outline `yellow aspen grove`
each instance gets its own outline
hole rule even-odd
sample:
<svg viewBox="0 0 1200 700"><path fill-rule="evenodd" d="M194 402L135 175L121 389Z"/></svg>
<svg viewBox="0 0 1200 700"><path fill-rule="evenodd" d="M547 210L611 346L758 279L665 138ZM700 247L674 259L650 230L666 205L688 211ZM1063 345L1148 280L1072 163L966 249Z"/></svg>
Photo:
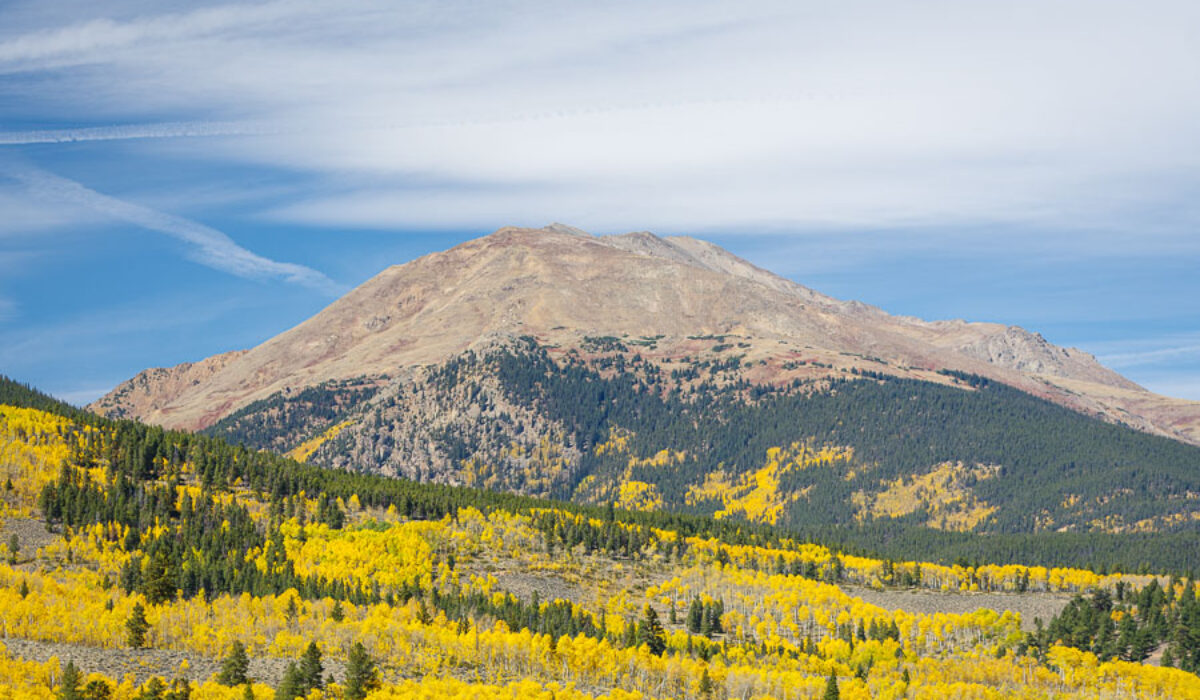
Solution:
<svg viewBox="0 0 1200 700"><path fill-rule="evenodd" d="M1195 584L1154 576L1010 565L957 566L856 556L781 537L765 544L640 524L602 509L575 511L543 501L530 508L468 503L447 512L418 513L411 503L381 503L364 493L331 495L313 487L274 494L248 477L222 489L205 482L218 458L194 451L116 460L115 433L36 410L0 409L0 477L12 480L4 517L38 524L44 534L17 559L0 558L0 637L13 647L0 650L0 698L108 697L117 700L162 696L186 684L191 699L270 700L299 687L305 698L536 698L542 700L688 698L806 699L824 697L833 676L840 698L1125 698L1200 699L1200 677L1181 669L1107 656L1034 634L1019 612L983 607L955 612L884 607L864 601L864 591L899 593L898 578L907 573L905 593L933 600L973 600L987 592L1017 594L1062 607L1066 594L1096 591L1126 601L1110 615L1115 639L1152 599L1184 605L1195 597ZM250 685L224 686L216 675L173 678L118 671L121 655L172 653L188 660L181 672L224 659L238 641L251 661ZM767 468L788 470L829 468L845 458L838 450L798 444L767 452ZM284 678L288 664L312 663L313 642L328 672L305 685ZM130 649L128 623L137 605L145 612L144 650ZM30 642L52 646L58 659L25 660L13 651ZM113 508L138 473L142 510ZM680 457L668 452L638 463L638 468L664 468ZM627 435L615 433L598 450L626 451ZM90 659L74 679L58 658L77 658ZM766 478L745 491L747 508L757 500ZM219 460L233 464L250 457L232 452ZM273 675L253 677L260 660ZM1164 608L1178 618L1184 608Z"/></svg>

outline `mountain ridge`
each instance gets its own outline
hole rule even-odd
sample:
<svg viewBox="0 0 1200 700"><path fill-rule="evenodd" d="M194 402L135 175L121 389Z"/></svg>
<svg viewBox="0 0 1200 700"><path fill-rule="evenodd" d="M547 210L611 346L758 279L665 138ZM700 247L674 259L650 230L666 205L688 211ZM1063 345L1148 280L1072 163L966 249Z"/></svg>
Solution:
<svg viewBox="0 0 1200 700"><path fill-rule="evenodd" d="M660 237L644 232L598 237L565 225L555 224L541 229L505 227L492 234L388 268L299 325L255 347L177 366L144 371L89 406L94 411L181 428L202 429L255 401L327 382L387 377L401 368L435 364L471 348L479 348L510 338L531 335L550 345L577 346L588 336L658 337L654 350L641 353L666 358L700 351L694 337L736 335L750 361L767 362L774 371L756 373L756 381L787 382L797 374L779 368L792 358L809 355L815 364L830 366L826 376L856 368L945 383L937 370L954 370L985 376L1074 409L1149 432L1200 445L1200 403L1158 397L1101 365L1088 352L1054 346L1038 334L1010 325L896 316L860 302L838 300L756 266L711 243L687 236ZM810 365L802 376L817 376Z"/></svg>

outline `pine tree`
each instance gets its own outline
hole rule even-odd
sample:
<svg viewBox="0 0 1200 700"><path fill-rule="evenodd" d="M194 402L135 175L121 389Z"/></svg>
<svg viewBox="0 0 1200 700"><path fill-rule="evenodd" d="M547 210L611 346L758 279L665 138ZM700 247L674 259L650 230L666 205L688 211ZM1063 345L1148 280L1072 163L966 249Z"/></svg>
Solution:
<svg viewBox="0 0 1200 700"><path fill-rule="evenodd" d="M344 619L344 610L340 600L336 600L330 613L330 617L336 622L342 622Z"/></svg>
<svg viewBox="0 0 1200 700"><path fill-rule="evenodd" d="M18 555L20 548L20 544L18 535L14 533L11 536L9 544L9 563L12 565L16 565L18 560Z"/></svg>
<svg viewBox="0 0 1200 700"><path fill-rule="evenodd" d="M150 628L150 626L145 616L145 610L141 603L136 603L133 608L131 614L126 623L127 635L127 642L130 647L139 648L146 646L146 635Z"/></svg>
<svg viewBox="0 0 1200 700"><path fill-rule="evenodd" d="M690 604L687 615L687 628L689 633L694 634L700 634L703 623L703 604L699 597L695 597Z"/></svg>
<svg viewBox="0 0 1200 700"><path fill-rule="evenodd" d="M112 694L112 688L105 680L95 679L90 681L84 686L81 696L84 700L111 700Z"/></svg>
<svg viewBox="0 0 1200 700"><path fill-rule="evenodd" d="M63 670L60 686L57 696L58 700L83 700L80 692L81 674L73 661L68 661Z"/></svg>
<svg viewBox="0 0 1200 700"><path fill-rule="evenodd" d="M706 666L702 672L698 689L701 697L707 698L712 696L714 688L712 680Z"/></svg>
<svg viewBox="0 0 1200 700"><path fill-rule="evenodd" d="M276 692L275 696L276 700L292 700L307 694L301 676L301 671L295 662L290 662L286 668L281 683Z"/></svg>
<svg viewBox="0 0 1200 700"><path fill-rule="evenodd" d="M165 694L163 700L190 700L191 692L191 685L185 678L177 678L173 680L169 690Z"/></svg>
<svg viewBox="0 0 1200 700"><path fill-rule="evenodd" d="M840 692L836 675L832 670L827 681L826 688L823 696L823 700L840 700Z"/></svg>
<svg viewBox="0 0 1200 700"><path fill-rule="evenodd" d="M218 682L228 686L240 685L248 682L247 675L249 668L249 660L245 646L240 640L235 640L232 644L229 652L222 662L221 670L217 678Z"/></svg>
<svg viewBox="0 0 1200 700"><path fill-rule="evenodd" d="M151 557L147 563L143 579L143 591L149 604L155 605L172 600L176 597L177 589L175 578L165 554L160 553Z"/></svg>
<svg viewBox="0 0 1200 700"><path fill-rule="evenodd" d="M137 696L137 700L165 700L164 695L166 688L165 683L156 676L150 678L143 687L141 693Z"/></svg>
<svg viewBox="0 0 1200 700"><path fill-rule="evenodd" d="M310 690L322 688L323 684L322 676L323 670L321 651L315 642L310 642L301 660L299 667L300 678L304 689L303 695L307 695Z"/></svg>
<svg viewBox="0 0 1200 700"><path fill-rule="evenodd" d="M662 627L657 614L653 607L646 605L644 609L643 619L638 628L638 643L646 645L653 654L660 656L666 651L665 633Z"/></svg>
<svg viewBox="0 0 1200 700"><path fill-rule="evenodd" d="M378 673L373 659L369 656L361 642L356 642L348 654L344 692L345 700L364 700L368 692L378 687L379 683Z"/></svg>

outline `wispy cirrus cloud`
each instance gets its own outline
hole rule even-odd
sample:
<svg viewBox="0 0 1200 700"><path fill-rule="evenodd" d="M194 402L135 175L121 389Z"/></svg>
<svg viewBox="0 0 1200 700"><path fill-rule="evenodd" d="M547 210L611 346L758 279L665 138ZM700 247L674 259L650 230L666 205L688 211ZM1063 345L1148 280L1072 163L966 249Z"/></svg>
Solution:
<svg viewBox="0 0 1200 700"><path fill-rule="evenodd" d="M1185 333L1161 337L1147 338L1097 344L1098 357L1107 365L1117 369L1121 369L1151 366L1169 366L1183 364L1200 364L1200 333Z"/></svg>
<svg viewBox="0 0 1200 700"><path fill-rule="evenodd" d="M117 20L82 2L75 22L45 21L0 34L0 73L52 75L77 90L31 88L28 97L134 126L11 131L0 138L12 144L82 140L179 139L196 158L279 168L312 177L321 194L263 206L271 219L307 224L395 228L427 225L473 227L558 218L603 231L627 228L803 231L834 228L955 226L997 222L1107 231L1138 225L1149 245L1200 222L1200 213L1185 195L1200 183L1200 55L1186 28L1200 21L1200 6L1169 0L1140 4L1020 1L1009 3L686 3L561 5L532 2L387 4L315 0L161 10L145 5ZM210 120L162 124L148 116L206 114Z"/></svg>
<svg viewBox="0 0 1200 700"><path fill-rule="evenodd" d="M88 173L76 183L42 182L43 199L0 190L0 238L25 246L19 235L67 230L100 212L183 240L197 259L235 274L324 286L320 273L257 256L200 221L233 220L258 231L302 227L308 249L338 256L348 230L484 232L505 225L565 221L599 233L635 230L705 234L783 273L841 270L843 296L856 296L875 278L881 306L909 287L931 300L921 313L997 319L1103 319L1126 325L1145 313L1189 321L1196 285L1188 264L1200 258L1200 42L1200 3L1177 0L1132 3L1061 0L896 3L873 0L727 3L716 0L595 3L331 0L284 0L250 3L129 0L0 3L0 153L17 155L54 172ZM1127 367L1135 379L1191 362L1190 342L1159 338L1154 345L1120 348L1078 343ZM138 204L111 201L109 179ZM35 317L36 300L20 297L22 317ZM1146 272L1114 281L1122 267ZM911 266L924 261L919 284ZM359 241L385 236L358 231Z"/></svg>
<svg viewBox="0 0 1200 700"><path fill-rule="evenodd" d="M172 237L190 245L189 255L202 264L236 275L249 278L277 278L332 294L339 291L339 286L322 273L306 266L272 260L256 254L244 248L223 232L195 221L149 208L100 193L77 182L34 167L10 164L0 164L0 173L22 184L31 195L49 203L78 207Z"/></svg>

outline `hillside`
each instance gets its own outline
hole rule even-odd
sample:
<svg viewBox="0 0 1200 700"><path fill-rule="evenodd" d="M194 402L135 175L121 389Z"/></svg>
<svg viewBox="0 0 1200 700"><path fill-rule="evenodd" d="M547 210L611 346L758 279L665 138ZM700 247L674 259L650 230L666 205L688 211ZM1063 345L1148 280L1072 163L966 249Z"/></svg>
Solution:
<svg viewBox="0 0 1200 700"><path fill-rule="evenodd" d="M379 389L330 385L250 407L216 424L207 432L250 445L284 451L284 434L318 434L294 455L325 466L359 469L366 465L385 474L646 510L664 509L796 527L878 525L897 532L913 529L1015 533L1047 531L1102 532L1195 532L1200 514L1200 448L1091 419L1009 387L972 375L938 375L952 386L853 371L844 378L772 388L745 383L737 374L743 361L733 348L706 360L657 365L644 361L623 365L625 354L612 339L586 354L547 348L528 338L478 356L473 352Z"/></svg>
<svg viewBox="0 0 1200 700"><path fill-rule="evenodd" d="M1200 650L1191 626L1200 615L1195 582L1157 576L1011 563L965 565L865 556L802 541L780 528L725 520L584 506L323 469L201 436L90 416L0 379L0 528L0 612L6 644L0 651L0 693L14 697L258 699L535 698L635 700L657 698L819 698L836 685L840 698L1200 698ZM1162 535L1120 539L1149 553L1196 555L1200 547ZM1045 626L1022 617L1022 611L1058 614Z"/></svg>

